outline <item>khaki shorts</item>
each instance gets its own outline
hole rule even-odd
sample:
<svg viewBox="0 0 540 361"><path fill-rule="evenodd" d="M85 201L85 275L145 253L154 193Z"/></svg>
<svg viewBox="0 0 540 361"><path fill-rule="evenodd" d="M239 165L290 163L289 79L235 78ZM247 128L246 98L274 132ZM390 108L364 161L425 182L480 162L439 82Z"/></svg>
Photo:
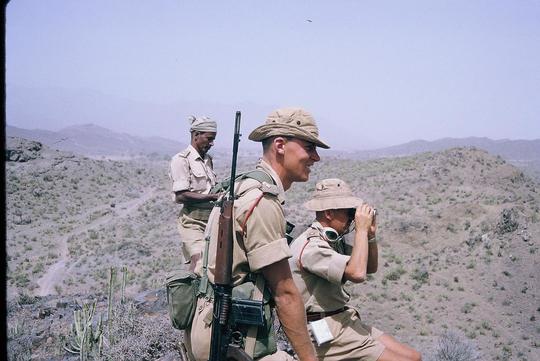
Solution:
<svg viewBox="0 0 540 361"><path fill-rule="evenodd" d="M184 259L186 262L190 260L192 256L203 251L204 247L204 233L206 225L206 222L198 219L193 218L189 215L182 211L179 216L177 226L181 241L181 246Z"/></svg>
<svg viewBox="0 0 540 361"><path fill-rule="evenodd" d="M184 341L189 354L193 361L207 361L209 357L209 353L211 340L211 322L213 307L213 302L204 298L199 298L193 321L191 330L186 330ZM291 361L296 360L284 351L278 351L276 353L257 359L259 361Z"/></svg>
<svg viewBox="0 0 540 361"><path fill-rule="evenodd" d="M351 308L343 312L324 318L327 322L334 339L319 346L315 343L316 352L319 359L327 361L361 360L372 361L376 361L384 351L385 347L378 339L383 333L383 332L371 326L364 324L361 320L357 310Z"/></svg>

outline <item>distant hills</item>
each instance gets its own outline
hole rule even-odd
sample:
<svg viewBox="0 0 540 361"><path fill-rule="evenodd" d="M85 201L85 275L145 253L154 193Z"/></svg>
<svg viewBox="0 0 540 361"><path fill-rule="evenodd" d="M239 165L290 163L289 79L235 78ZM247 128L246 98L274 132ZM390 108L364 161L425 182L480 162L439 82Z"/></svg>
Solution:
<svg viewBox="0 0 540 361"><path fill-rule="evenodd" d="M38 129L30 130L7 125L6 130L6 136L19 137L38 141L50 147L83 155L95 157L103 156L112 158L116 158L154 155L168 157L185 148L188 144L161 137L143 137L117 132L92 124L68 126L58 132ZM513 140L507 139L497 140L481 137L469 137L467 138L445 138L433 141L417 140L402 144L378 149L347 152L336 150L322 151L321 154L348 159L372 159L392 157L408 156L425 152L436 152L457 147L473 147L487 151L492 154L497 155L517 166L528 171L532 176L540 177L540 139L530 140ZM244 155L258 155L260 151L250 148L240 148ZM212 150L216 157L226 156L227 151L219 148Z"/></svg>
<svg viewBox="0 0 540 361"><path fill-rule="evenodd" d="M465 138L444 138L433 141L416 140L399 145L378 149L352 152L344 154L338 154L339 157L364 160L371 159L397 157L408 156L426 152L437 152L452 148L461 147L472 147L484 150L494 155L499 156L514 165L520 168L536 179L540 179L540 139L528 140L512 140L508 139L494 140L483 137L469 137Z"/></svg>
<svg viewBox="0 0 540 361"><path fill-rule="evenodd" d="M105 128L92 124L85 124L66 127L58 132L38 129L30 130L7 125L6 130L6 136L17 137L38 141L50 147L79 154L88 156L129 157L154 154L159 155L170 156L185 148L187 144L160 137L143 137L130 135L126 133L115 132Z"/></svg>
<svg viewBox="0 0 540 361"><path fill-rule="evenodd" d="M398 145L372 150L359 151L351 153L352 158L365 159L401 156L406 156L426 152L436 152L451 148L460 147L474 147L485 150L492 154L499 155L507 160L540 160L540 139L530 140L511 140L507 139L495 140L483 137L469 137L465 138L444 138L433 141L417 140Z"/></svg>

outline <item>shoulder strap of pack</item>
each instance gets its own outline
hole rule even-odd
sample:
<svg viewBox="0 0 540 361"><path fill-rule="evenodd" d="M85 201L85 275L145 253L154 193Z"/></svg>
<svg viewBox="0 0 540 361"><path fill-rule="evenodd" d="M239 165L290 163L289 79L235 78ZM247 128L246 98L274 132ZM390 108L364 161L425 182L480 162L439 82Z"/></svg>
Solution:
<svg viewBox="0 0 540 361"><path fill-rule="evenodd" d="M263 171L258 169L248 171L241 174L235 179L239 180L246 179L248 178L256 180L262 183L275 184L274 180L270 175Z"/></svg>
<svg viewBox="0 0 540 361"><path fill-rule="evenodd" d="M263 193L277 193L277 187L275 191L271 189L275 184L274 179L270 175L263 171L258 169L254 169L246 172L241 173L236 176L235 181L240 181L246 179L253 179L259 182L263 187L260 187ZM230 183L229 178L227 178L222 181L217 183L209 192L213 194L223 192L228 190ZM264 187L265 183L269 186Z"/></svg>

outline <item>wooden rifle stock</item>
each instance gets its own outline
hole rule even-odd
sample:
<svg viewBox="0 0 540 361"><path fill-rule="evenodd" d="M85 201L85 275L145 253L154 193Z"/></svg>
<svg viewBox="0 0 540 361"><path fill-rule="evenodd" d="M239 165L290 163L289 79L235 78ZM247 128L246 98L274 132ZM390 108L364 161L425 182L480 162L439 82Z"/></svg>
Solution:
<svg viewBox="0 0 540 361"><path fill-rule="evenodd" d="M222 206L219 221L218 239L216 255L216 265L214 278L214 282L216 285L227 286L231 284L232 277L233 233L233 212L234 200L225 200Z"/></svg>

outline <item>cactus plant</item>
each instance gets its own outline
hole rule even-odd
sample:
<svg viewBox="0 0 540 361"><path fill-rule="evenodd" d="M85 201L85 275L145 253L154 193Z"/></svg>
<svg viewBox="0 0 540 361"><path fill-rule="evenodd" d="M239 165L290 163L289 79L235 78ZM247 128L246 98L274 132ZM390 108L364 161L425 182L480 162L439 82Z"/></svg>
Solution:
<svg viewBox="0 0 540 361"><path fill-rule="evenodd" d="M68 345L64 346L64 349L69 352L75 354L79 354L80 361L85 361L92 352L98 356L101 354L103 339L103 328L102 315L94 328L94 320L96 305L95 299L93 302L84 304L80 310L74 310L74 320L72 326L72 337Z"/></svg>
<svg viewBox="0 0 540 361"><path fill-rule="evenodd" d="M107 320L109 340L109 343L113 343L112 335L111 331L113 316L113 309L112 311L113 305L114 286L116 275L116 271L114 267L110 267L109 281L108 286L108 312L107 316L108 316Z"/></svg>
<svg viewBox="0 0 540 361"><path fill-rule="evenodd" d="M125 302L125 289L127 278L127 266L123 266L121 270L122 271L122 275L121 294L121 304L124 304Z"/></svg>

